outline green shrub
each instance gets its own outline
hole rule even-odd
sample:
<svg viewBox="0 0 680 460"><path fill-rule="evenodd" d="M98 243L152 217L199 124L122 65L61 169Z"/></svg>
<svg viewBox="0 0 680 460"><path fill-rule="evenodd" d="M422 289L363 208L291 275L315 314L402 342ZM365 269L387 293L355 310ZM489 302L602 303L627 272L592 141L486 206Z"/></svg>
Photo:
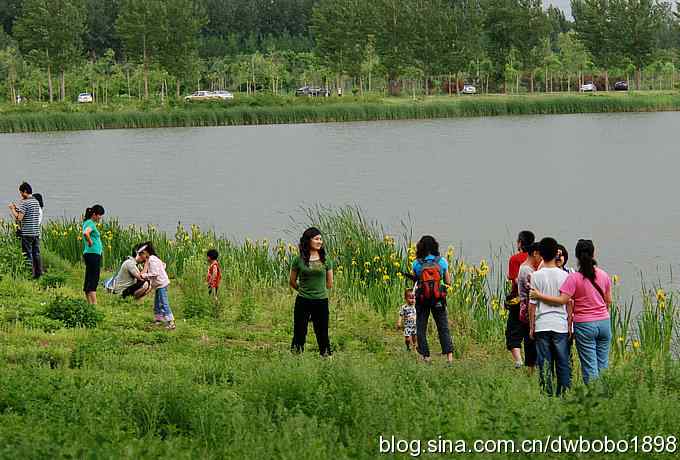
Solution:
<svg viewBox="0 0 680 460"><path fill-rule="evenodd" d="M42 288L55 288L64 286L66 282L66 275L63 273L56 273L50 272L52 273L46 273L40 278L39 282Z"/></svg>
<svg viewBox="0 0 680 460"><path fill-rule="evenodd" d="M64 326L68 328L82 327L95 328L103 319L103 314L97 311L95 306L88 304L85 300L66 297L61 296L57 296L48 306L44 315L53 320L57 320L63 322Z"/></svg>

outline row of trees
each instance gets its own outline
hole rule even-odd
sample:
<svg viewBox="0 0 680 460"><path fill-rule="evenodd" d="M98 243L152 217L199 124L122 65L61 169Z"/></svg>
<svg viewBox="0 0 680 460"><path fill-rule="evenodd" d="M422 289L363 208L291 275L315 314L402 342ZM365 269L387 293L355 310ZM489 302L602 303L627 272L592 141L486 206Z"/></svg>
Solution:
<svg viewBox="0 0 680 460"><path fill-rule="evenodd" d="M542 73L545 88L550 86L550 74L579 73L596 68L602 69L609 89L608 75L611 68L623 73L633 65L639 87L642 68L656 61L672 62L676 59L680 38L677 19L670 4L653 0L572 0L573 22L569 22L561 11L553 7L544 10L541 0L375 0L369 3L358 0L320 0L312 16L312 26L319 54L336 73L365 77L379 70L395 81L399 75L412 73L414 66L428 80L430 76L463 71L472 66L487 68L496 86L518 87L522 78L528 79L528 90L533 92L535 76ZM576 34L566 34L573 29Z"/></svg>
<svg viewBox="0 0 680 460"><path fill-rule="evenodd" d="M141 63L144 73L144 98L149 97L149 73L152 63L157 63L175 77L177 96L180 92L180 81L196 74L196 64L198 60L198 35L207 20L199 5L192 0L121 0L116 3L118 14L113 23L100 26L112 28L126 52L127 59ZM59 98L64 101L66 94L66 70L83 60L85 40L96 41L92 23L98 19L99 10L89 11L87 0L23 0L21 12L12 25L12 34L19 48L8 47L5 52L10 59L9 67L13 72L19 67L18 52L28 61L46 71L49 101L54 101L53 72L59 72ZM91 62L96 63L103 73L107 72L116 55L110 48L101 56L96 56L94 47L89 53ZM10 91L16 91L10 83Z"/></svg>
<svg viewBox="0 0 680 460"><path fill-rule="evenodd" d="M473 81L485 91L570 90L595 74L602 75L604 88L610 88L610 77L634 79L639 89L645 76L656 87L672 86L680 42L677 7L659 0L572 0L573 21L567 19L559 8L544 8L541 0L272 0L28 0L3 0L0 4L0 76L6 96L13 101L19 94L43 100L67 99L75 92L90 89L104 102L112 95L126 94L146 98L202 88L227 88L278 93L307 82L338 87L348 82L360 91L385 90L395 94L403 88L402 81L420 81L425 92L457 92L463 80Z"/></svg>

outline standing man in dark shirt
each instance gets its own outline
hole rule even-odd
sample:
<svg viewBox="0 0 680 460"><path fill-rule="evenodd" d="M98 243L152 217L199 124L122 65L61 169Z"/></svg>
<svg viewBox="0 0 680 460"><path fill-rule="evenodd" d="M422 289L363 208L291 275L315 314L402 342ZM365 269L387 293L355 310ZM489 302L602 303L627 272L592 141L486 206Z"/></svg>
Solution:
<svg viewBox="0 0 680 460"><path fill-rule="evenodd" d="M505 305L508 310L508 317L506 325L506 348L511 354L515 367L521 367L522 363L521 354L521 345L524 335L522 332L522 323L520 320L520 305L517 281L521 265L527 261L529 248L534 244L535 236L532 231L524 230L519 233L517 240L517 250L519 251L510 257L508 265L508 273L507 277L511 284L511 288L510 292L506 297Z"/></svg>
<svg viewBox="0 0 680 460"><path fill-rule="evenodd" d="M39 278L42 274L42 269L40 251L40 214L41 210L39 202L32 196L32 187L25 182L20 185L19 190L21 201L18 205L14 203L9 203L9 208L12 215L20 225L22 250L32 266L33 278Z"/></svg>

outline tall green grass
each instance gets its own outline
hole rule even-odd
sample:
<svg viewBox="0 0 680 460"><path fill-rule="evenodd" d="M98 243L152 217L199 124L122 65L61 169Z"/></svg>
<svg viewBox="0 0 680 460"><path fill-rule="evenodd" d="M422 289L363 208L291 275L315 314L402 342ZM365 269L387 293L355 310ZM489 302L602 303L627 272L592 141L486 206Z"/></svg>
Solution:
<svg viewBox="0 0 680 460"><path fill-rule="evenodd" d="M259 103L226 107L213 105L193 107L176 106L151 110L83 111L25 111L0 114L0 131L8 133L131 128L188 127L331 122L412 119L426 119L485 116L662 111L680 109L680 96L673 94L638 94L634 95L585 95L462 97L429 101L368 102L362 101L294 104L277 101L264 106Z"/></svg>
<svg viewBox="0 0 680 460"><path fill-rule="evenodd" d="M290 355L293 295L285 286L289 260L296 252L292 243L259 241L233 242L191 226L170 236L153 228L122 227L114 221L103 223L108 268L114 268L138 240L153 239L171 272L170 299L179 326L173 333L152 326L152 298L134 302L100 292L96 328L66 329L64 321L49 319L57 299L81 299L82 273L78 222L52 222L44 227L48 274L63 273L64 285L46 286L29 280L21 260L16 260L18 244L11 225L0 225L0 254L14 254L0 276L0 446L0 458L176 458L369 459L379 457L379 435L413 439L543 439L557 433L568 439L624 438L677 435L680 410L680 365L671 358L670 340L678 331L674 296L656 286L645 289L644 311L637 317L617 294L612 319L616 337L612 367L597 381L586 387L575 370L573 387L562 400L542 395L537 380L511 368L503 345L505 312L500 304L504 288L500 251L487 262L470 264L449 247L443 255L450 261L453 278L449 301L456 359L453 366L419 364L414 353L403 352L403 336L393 328L405 281L396 275L413 259L413 240L407 229L402 236L391 235L356 208L327 209L315 207L294 230L313 224L321 227L336 268L337 285L331 297L330 337L336 354L332 360L317 358L311 332L305 356ZM223 252L224 284L217 299L208 298L203 279L206 267L202 251L217 244ZM470 455L474 458L507 458L507 453ZM660 453L654 458L675 458L677 453ZM564 458L564 454L544 454L542 458ZM624 458L647 458L630 451Z"/></svg>

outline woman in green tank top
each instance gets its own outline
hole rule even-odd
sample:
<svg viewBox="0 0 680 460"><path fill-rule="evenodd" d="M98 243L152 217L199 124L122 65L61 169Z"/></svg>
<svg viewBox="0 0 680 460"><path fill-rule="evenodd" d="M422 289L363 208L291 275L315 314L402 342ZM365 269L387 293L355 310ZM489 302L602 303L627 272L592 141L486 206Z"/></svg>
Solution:
<svg viewBox="0 0 680 460"><path fill-rule="evenodd" d="M309 321L312 321L320 353L323 357L331 355L330 343L328 334L329 316L328 290L332 288L333 282L333 268L332 263L326 256L320 231L313 227L306 230L301 237L299 245L299 255L294 258L291 265L290 280L290 286L298 292L295 303L294 312L294 333L291 346L291 350L295 352L303 352L305 344Z"/></svg>

